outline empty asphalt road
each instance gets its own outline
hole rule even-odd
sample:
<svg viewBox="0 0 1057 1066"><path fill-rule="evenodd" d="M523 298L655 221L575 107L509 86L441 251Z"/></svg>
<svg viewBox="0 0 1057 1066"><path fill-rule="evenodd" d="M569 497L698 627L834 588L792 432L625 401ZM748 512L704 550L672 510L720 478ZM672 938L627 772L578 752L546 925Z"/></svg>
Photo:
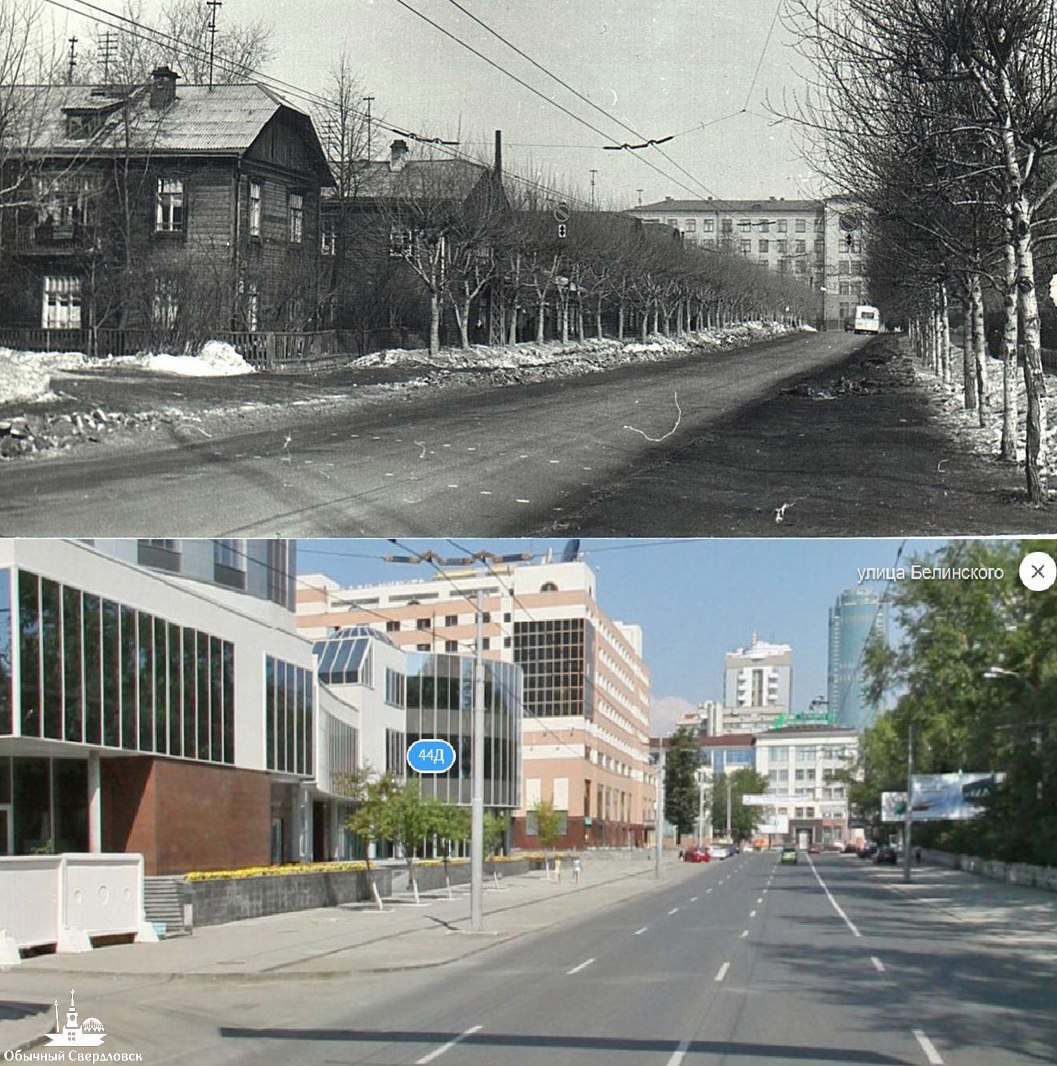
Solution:
<svg viewBox="0 0 1057 1066"><path fill-rule="evenodd" d="M550 526L613 482L657 461L670 449L686 445L720 420L776 395L781 388L843 362L867 341L850 334L797 334L748 348L533 385L502 388L459 396L413 396L362 411L307 415L293 410L266 430L215 439L185 428L180 439L145 449L100 447L94 454L7 464L0 487L0 533L6 535L165 536L268 535L519 535Z"/></svg>

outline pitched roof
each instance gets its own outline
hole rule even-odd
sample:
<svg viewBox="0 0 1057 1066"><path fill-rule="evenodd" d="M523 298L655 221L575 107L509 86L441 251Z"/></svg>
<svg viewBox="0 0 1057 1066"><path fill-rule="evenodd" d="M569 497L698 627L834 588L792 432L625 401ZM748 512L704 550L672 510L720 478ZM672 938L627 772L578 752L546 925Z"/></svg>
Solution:
<svg viewBox="0 0 1057 1066"><path fill-rule="evenodd" d="M488 166L459 159L407 159L399 169L392 169L388 160L365 162L357 191L358 198L379 199L433 198L463 200L474 190L483 175L489 172Z"/></svg>
<svg viewBox="0 0 1057 1066"><path fill-rule="evenodd" d="M767 198L753 200L743 199L717 199L681 200L667 199L650 204L636 206L628 209L629 213L674 211L681 212L720 212L757 211L811 213L822 210L823 200L791 200Z"/></svg>
<svg viewBox="0 0 1057 1066"><path fill-rule="evenodd" d="M327 166L309 116L263 84L214 85L178 85L173 102L162 110L153 110L149 105L149 86L127 89L77 85L19 86L26 96L27 107L23 114L31 115L27 146L32 154L107 154L125 150L126 132L133 151L240 155L248 150L270 119L283 108L305 127L317 168ZM105 125L94 137L72 137L67 127L67 115L97 114ZM129 103L127 131L123 115L125 102Z"/></svg>

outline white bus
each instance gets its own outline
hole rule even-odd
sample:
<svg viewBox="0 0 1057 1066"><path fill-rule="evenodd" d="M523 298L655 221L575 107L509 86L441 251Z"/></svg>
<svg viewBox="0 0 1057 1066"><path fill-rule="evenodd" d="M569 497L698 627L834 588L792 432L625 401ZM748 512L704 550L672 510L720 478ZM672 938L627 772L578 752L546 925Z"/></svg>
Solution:
<svg viewBox="0 0 1057 1066"><path fill-rule="evenodd" d="M879 312L877 308L869 305L857 305L855 309L854 328L854 333L880 333L880 323Z"/></svg>

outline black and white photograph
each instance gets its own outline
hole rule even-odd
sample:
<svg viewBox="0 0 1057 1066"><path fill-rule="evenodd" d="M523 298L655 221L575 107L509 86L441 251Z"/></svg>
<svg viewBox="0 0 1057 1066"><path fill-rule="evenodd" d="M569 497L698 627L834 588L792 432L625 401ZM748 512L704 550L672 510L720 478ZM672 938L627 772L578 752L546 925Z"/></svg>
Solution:
<svg viewBox="0 0 1057 1066"><path fill-rule="evenodd" d="M1057 308L1053 301L1057 120L1053 9L1049 0L881 3L847 0L483 3L479 0L359 0L353 1L5 0L0 1L0 531L8 534L481 535L876 535L1046 532L1050 525Z"/></svg>

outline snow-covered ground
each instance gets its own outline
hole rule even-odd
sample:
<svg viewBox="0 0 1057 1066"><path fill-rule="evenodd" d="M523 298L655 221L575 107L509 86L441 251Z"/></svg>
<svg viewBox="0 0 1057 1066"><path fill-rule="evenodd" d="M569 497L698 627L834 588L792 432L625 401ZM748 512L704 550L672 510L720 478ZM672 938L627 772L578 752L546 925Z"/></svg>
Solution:
<svg viewBox="0 0 1057 1066"><path fill-rule="evenodd" d="M390 349L355 359L356 367L415 367L431 372L472 369L486 371L530 371L544 369L572 374L587 373L631 362L651 361L676 357L694 350L736 347L791 331L792 327L762 322L751 322L736 326L721 327L676 337L651 335L646 342L589 339L582 341L531 343L491 347L449 348L432 357L426 349ZM0 348L0 404L11 402L47 403L58 398L52 388L52 377L64 371L104 373L131 368L167 375L204 377L252 374L254 370L230 344L210 340L196 356L147 353L131 356L90 358L81 353L29 352ZM413 388L419 382L409 381L393 387Z"/></svg>
<svg viewBox="0 0 1057 1066"><path fill-rule="evenodd" d="M216 340L205 343L199 354L193 356L162 353L144 353L140 355L93 359L79 352L26 352L0 347L0 402L47 402L57 398L51 387L52 375L65 371L93 371L104 373L109 370L133 368L170 375L204 377L249 374L255 371L231 345Z"/></svg>

